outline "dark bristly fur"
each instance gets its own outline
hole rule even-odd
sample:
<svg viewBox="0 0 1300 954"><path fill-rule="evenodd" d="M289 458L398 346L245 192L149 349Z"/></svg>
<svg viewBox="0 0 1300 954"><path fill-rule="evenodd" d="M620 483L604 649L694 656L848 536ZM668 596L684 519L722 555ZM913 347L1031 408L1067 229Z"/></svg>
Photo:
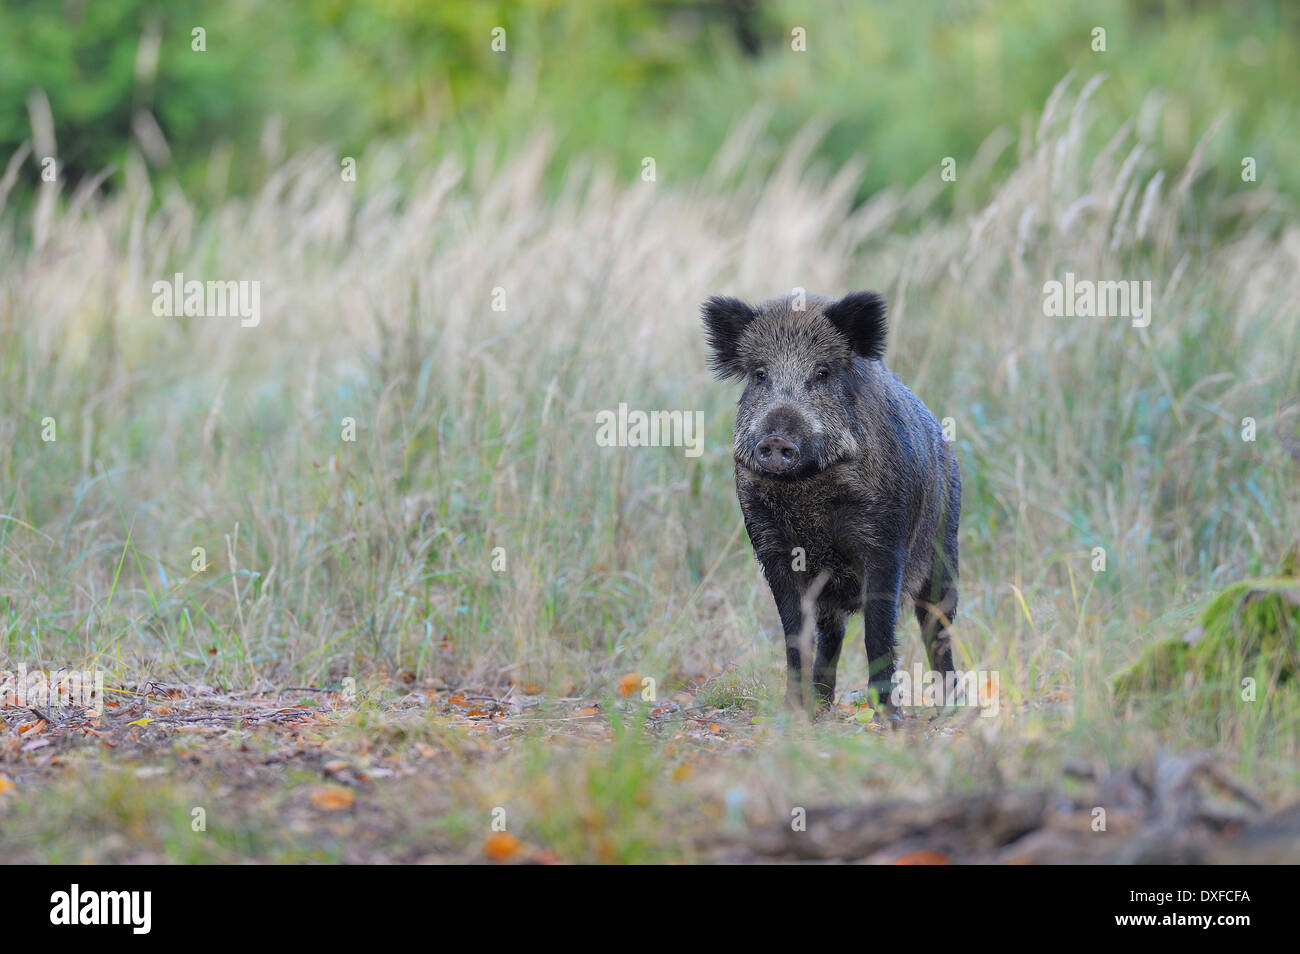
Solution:
<svg viewBox="0 0 1300 954"><path fill-rule="evenodd" d="M773 593L785 635L787 662L787 701L799 707L828 706L834 697L836 669L848 613L863 612L871 686L887 699L895 669L894 631L901 598L912 599L932 669L952 672L951 628L957 602L958 530L961 486L956 458L929 409L882 363L887 328L885 301L873 292L858 292L837 300L809 294L800 311L793 296L766 301L754 308L734 298L712 297L701 308L716 374L746 381L734 428L736 486L749 537ZM815 645L800 642L815 632Z"/></svg>

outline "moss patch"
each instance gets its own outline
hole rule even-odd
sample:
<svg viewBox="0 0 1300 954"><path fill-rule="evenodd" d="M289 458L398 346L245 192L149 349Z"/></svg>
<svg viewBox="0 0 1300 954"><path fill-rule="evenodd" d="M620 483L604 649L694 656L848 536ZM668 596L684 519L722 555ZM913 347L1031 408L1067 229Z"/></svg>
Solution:
<svg viewBox="0 0 1300 954"><path fill-rule="evenodd" d="M1300 579L1277 578L1242 582L1229 587L1216 596L1202 614L1200 625L1181 637L1162 641L1147 648L1137 661L1114 677L1113 684L1117 699L1126 700L1155 693L1166 693L1199 685L1240 686L1242 678L1254 678L1257 690L1294 681L1300 674Z"/></svg>

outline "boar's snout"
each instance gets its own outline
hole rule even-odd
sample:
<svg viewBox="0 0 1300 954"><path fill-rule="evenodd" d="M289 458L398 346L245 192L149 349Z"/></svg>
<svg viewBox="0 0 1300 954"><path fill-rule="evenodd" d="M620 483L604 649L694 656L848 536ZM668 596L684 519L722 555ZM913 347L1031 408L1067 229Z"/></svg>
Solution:
<svg viewBox="0 0 1300 954"><path fill-rule="evenodd" d="M761 469L766 472L774 474L784 474L797 467L801 456L799 447L785 436L774 433L768 435L759 441L755 449L755 454Z"/></svg>

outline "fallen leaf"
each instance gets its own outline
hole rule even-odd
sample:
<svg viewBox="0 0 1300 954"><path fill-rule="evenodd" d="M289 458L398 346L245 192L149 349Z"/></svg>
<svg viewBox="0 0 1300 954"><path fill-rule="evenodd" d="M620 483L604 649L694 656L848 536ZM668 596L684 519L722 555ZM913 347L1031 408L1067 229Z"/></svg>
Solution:
<svg viewBox="0 0 1300 954"><path fill-rule="evenodd" d="M326 811L335 811L351 807L355 800L355 795L351 789L341 785L328 785L314 788L309 795L310 801L319 808Z"/></svg>
<svg viewBox="0 0 1300 954"><path fill-rule="evenodd" d="M947 865L951 863L949 857L941 853L925 850L921 850L902 855L894 860L893 864L904 865Z"/></svg>
<svg viewBox="0 0 1300 954"><path fill-rule="evenodd" d="M503 832L491 834L483 843L483 853L490 859L497 862L506 862L517 856L523 847L521 841L513 835Z"/></svg>
<svg viewBox="0 0 1300 954"><path fill-rule="evenodd" d="M626 673L619 679L618 690L620 695L626 697L633 695L640 690L642 683L642 677L636 673Z"/></svg>

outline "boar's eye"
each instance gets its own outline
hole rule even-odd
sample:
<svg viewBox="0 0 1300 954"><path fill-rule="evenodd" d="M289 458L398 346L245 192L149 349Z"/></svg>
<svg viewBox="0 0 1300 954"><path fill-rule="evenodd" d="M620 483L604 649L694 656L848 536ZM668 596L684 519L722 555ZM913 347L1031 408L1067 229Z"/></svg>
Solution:
<svg viewBox="0 0 1300 954"><path fill-rule="evenodd" d="M753 379L757 382L761 383L766 381L768 377L766 369L762 367L754 369L753 375Z"/></svg>
<svg viewBox="0 0 1300 954"><path fill-rule="evenodd" d="M822 366L817 369L815 373L815 379L820 382L827 380L829 378L830 374L829 368Z"/></svg>

